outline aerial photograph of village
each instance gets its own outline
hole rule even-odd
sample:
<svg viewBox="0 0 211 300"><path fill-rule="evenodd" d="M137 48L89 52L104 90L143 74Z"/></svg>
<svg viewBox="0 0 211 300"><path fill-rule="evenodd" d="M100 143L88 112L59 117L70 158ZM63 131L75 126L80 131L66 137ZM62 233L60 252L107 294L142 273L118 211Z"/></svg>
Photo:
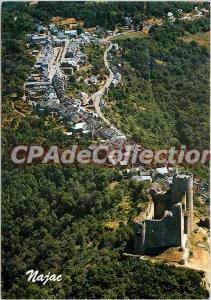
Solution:
<svg viewBox="0 0 211 300"><path fill-rule="evenodd" d="M23 1L3 1L1 9L1 133L2 174L1 213L1 299L208 299L210 288L210 244L209 165L210 61L210 3L202 1Z"/></svg>

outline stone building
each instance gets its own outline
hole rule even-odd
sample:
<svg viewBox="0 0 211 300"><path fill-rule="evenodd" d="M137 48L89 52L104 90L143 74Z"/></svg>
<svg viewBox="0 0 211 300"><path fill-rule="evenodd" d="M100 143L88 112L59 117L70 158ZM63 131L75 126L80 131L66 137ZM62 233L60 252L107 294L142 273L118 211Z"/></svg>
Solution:
<svg viewBox="0 0 211 300"><path fill-rule="evenodd" d="M140 215L135 219L134 230L134 252L137 254L142 254L150 250L160 248L164 248L176 246L184 246L187 235L193 230L193 177L191 173L186 173L176 173L174 176L170 191L163 193L154 193L153 197L148 206L145 212Z"/></svg>

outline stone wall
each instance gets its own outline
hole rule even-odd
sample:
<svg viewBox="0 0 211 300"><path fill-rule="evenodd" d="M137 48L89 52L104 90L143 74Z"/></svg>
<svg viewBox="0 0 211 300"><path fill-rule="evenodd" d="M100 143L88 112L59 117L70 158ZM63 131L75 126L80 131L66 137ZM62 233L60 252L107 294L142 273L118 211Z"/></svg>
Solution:
<svg viewBox="0 0 211 300"><path fill-rule="evenodd" d="M164 193L166 194L159 195L155 195L154 198L154 208L155 206L154 217L156 219L161 219L163 217L166 210L171 210L173 205L172 206L171 195L170 193Z"/></svg>
<svg viewBox="0 0 211 300"><path fill-rule="evenodd" d="M184 206L184 210L186 210L186 214L188 217L188 232L191 232L193 228L193 176L191 173L187 172L185 173L180 173L176 174L173 180L172 195L172 202L174 203L183 202Z"/></svg>
<svg viewBox="0 0 211 300"><path fill-rule="evenodd" d="M174 246L183 246L185 237L192 229L193 207L193 178L192 174L186 173L179 173L174 176L170 198L167 194L160 197L155 197L155 201L154 212L152 212L153 208L153 205L148 207L146 214L142 214L142 218L137 219L134 225L134 252L141 255L148 250L152 249L169 247Z"/></svg>
<svg viewBox="0 0 211 300"><path fill-rule="evenodd" d="M151 220L146 220L135 225L134 230L135 228L134 245L134 252L137 254L143 254L146 250L150 249L161 248L171 246L181 246L183 237L184 225L182 209L182 205L183 204L179 203L173 206L172 211L166 211L162 219L158 220L153 219Z"/></svg>
<svg viewBox="0 0 211 300"><path fill-rule="evenodd" d="M182 234L184 226L183 221L182 207L181 203L177 203L179 204L174 205L172 209L172 211L166 211L164 217L160 220L146 220L146 226L145 245L146 249L160 248L164 247L173 246L180 246L182 243Z"/></svg>

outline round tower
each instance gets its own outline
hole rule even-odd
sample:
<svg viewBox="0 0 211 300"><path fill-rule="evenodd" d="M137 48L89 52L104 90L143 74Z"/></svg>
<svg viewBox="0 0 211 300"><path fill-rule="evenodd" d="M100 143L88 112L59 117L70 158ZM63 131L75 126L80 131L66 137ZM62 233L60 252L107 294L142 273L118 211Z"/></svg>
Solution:
<svg viewBox="0 0 211 300"><path fill-rule="evenodd" d="M189 219L189 231L190 233L193 229L193 176L191 173L187 181L186 196L186 207L189 216L188 221Z"/></svg>
<svg viewBox="0 0 211 300"><path fill-rule="evenodd" d="M185 212L187 227L187 231L190 232L193 230L193 177L192 173L186 172L180 172L176 174L175 175L173 179L172 194L172 203L175 204L179 202L183 202L183 207ZM186 196L186 201L185 198L185 194Z"/></svg>

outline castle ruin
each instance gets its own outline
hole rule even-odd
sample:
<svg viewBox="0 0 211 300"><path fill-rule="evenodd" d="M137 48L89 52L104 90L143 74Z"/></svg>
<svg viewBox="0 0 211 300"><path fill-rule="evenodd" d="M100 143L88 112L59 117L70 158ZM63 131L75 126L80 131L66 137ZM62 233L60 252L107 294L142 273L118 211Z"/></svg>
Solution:
<svg viewBox="0 0 211 300"><path fill-rule="evenodd" d="M182 246L185 245L186 238L193 228L193 174L186 172L179 172L174 175L170 190L164 193L154 193L152 199L149 203L148 207L144 213L140 214L138 218L136 218L134 226L134 250L135 254L142 254L152 249Z"/></svg>

